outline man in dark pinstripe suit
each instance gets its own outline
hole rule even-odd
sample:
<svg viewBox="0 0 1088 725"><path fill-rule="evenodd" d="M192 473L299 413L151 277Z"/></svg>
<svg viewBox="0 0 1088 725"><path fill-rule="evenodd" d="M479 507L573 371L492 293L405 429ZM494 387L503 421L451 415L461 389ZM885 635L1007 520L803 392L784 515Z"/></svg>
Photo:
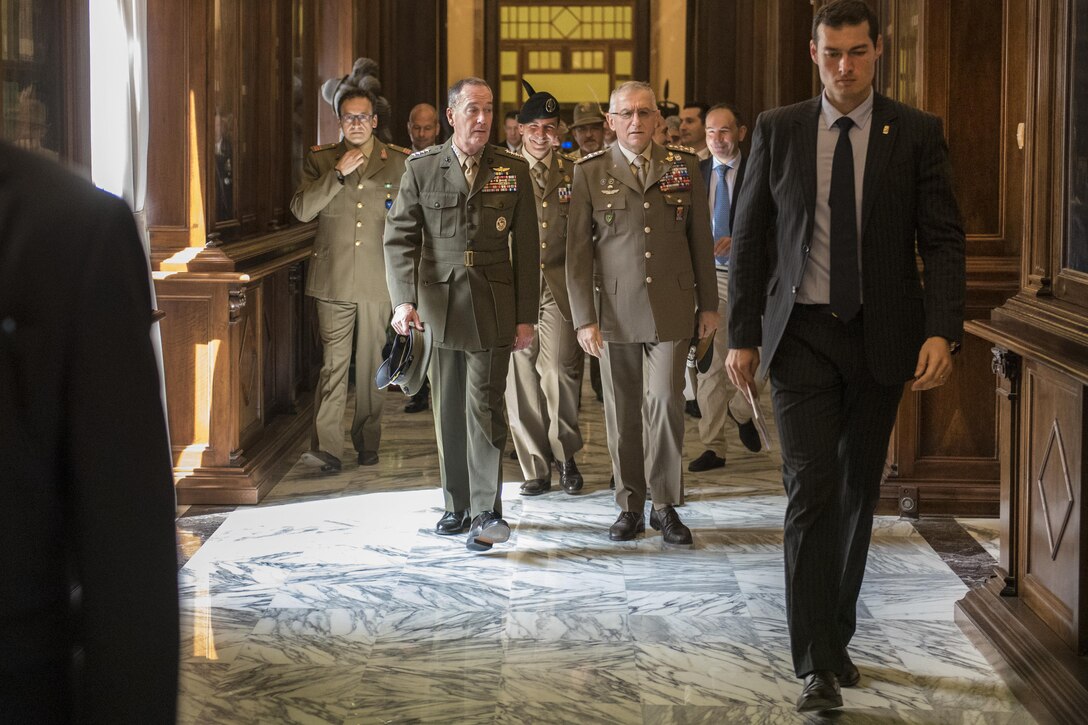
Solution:
<svg viewBox="0 0 1088 725"><path fill-rule="evenodd" d="M874 65L883 48L876 17L862 0L835 0L817 11L809 53L819 69L825 91L815 99L763 113L758 119L734 228L731 265L728 373L736 386L753 385L756 377L769 373L782 451L784 483L788 499L785 521L786 603L795 673L805 681L797 709L820 711L842 706L839 686L853 686L861 679L846 650L856 626L856 605L864 571L885 456L904 382L913 378L912 391L943 385L961 336L965 289L964 236L949 177L947 150L939 119L873 92ZM919 278L916 251L924 263L924 287Z"/></svg>

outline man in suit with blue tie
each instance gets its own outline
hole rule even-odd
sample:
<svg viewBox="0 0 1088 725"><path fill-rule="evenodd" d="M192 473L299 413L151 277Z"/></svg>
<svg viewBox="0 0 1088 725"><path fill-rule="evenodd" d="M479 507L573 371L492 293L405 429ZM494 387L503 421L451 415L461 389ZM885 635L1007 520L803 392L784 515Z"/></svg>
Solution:
<svg viewBox="0 0 1088 725"><path fill-rule="evenodd" d="M926 390L945 383L962 334L965 290L964 234L950 180L947 148L939 119L876 93L871 85L882 44L876 16L863 0L834 0L816 11L809 55L818 67L824 91L815 99L762 113L757 122L734 228L730 267L729 374L736 386L752 383L757 375L769 371L781 447L787 503L784 526L787 615L795 673L805 681L796 709L821 712L843 705L839 687L857 685L861 677L846 651L856 627L856 613L889 439L905 382L913 378L912 391ZM918 272L917 256L924 262L924 288Z"/></svg>
<svg viewBox="0 0 1088 725"><path fill-rule="evenodd" d="M722 103L711 107L706 114L706 143L711 156L699 164L707 186L711 216L720 318L725 320L727 313L729 259L732 240L731 228L735 216L736 202L744 179L744 158L739 147L748 132L739 112L733 105ZM698 472L725 466L727 418L738 426L741 441L751 452L759 451L762 445L752 420L752 411L745 394L731 384L724 368L724 361L728 351L728 336L723 331L714 338L714 350L709 369L698 374L697 398L702 415L698 422L699 436L705 451L688 465L689 471Z"/></svg>

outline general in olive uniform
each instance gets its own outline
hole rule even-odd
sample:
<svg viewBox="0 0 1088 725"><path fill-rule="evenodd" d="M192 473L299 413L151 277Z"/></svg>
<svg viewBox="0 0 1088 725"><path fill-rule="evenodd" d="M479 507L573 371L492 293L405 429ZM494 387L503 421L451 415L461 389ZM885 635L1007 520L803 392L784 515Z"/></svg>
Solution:
<svg viewBox="0 0 1088 725"><path fill-rule="evenodd" d="M617 145L576 163L568 223L567 276L571 308L580 343L587 353L600 356L604 383L607 439L617 485L616 498L622 512L610 531L612 540L629 540L645 529L643 511L648 485L652 492L651 526L662 531L666 544L691 545L691 534L673 509L682 497L683 386L686 355L694 330L703 338L718 324L716 281L705 187L695 154L677 147L661 147L650 140L658 111L653 91L646 83L627 82L612 92L609 121L617 136Z"/></svg>
<svg viewBox="0 0 1088 725"><path fill-rule="evenodd" d="M291 202L291 210L302 222L318 218L318 229L307 277L306 294L315 298L324 357L315 402L315 449L304 456L327 471L339 471L344 439L342 424L348 389L348 375L354 337L356 397L351 437L361 465L377 463L380 442L383 394L374 387L374 376L381 362L391 308L386 282L382 240L387 214L397 196L408 150L383 143L373 136L377 121L374 95L354 88L338 98L338 113L345 138L339 143L313 147L305 159L303 179Z"/></svg>
<svg viewBox="0 0 1088 725"><path fill-rule="evenodd" d="M559 124L559 103L550 93L533 91L526 83L530 96L518 117L522 140L521 153L529 166L535 196L540 238L541 286L538 329L532 345L512 355L506 397L511 433L525 481L520 489L523 495L541 495L551 489L551 465L554 460L559 473L559 482L564 491L573 495L583 488L583 478L573 457L584 446L578 421L578 409L584 354L578 343L571 321L565 274L567 220L573 167L572 159L554 151L552 145Z"/></svg>
<svg viewBox="0 0 1088 725"><path fill-rule="evenodd" d="M488 145L493 116L493 98L489 86L479 78L467 78L450 87L447 118L453 128L453 137L443 144L410 156L384 235L389 293L396 306L392 326L404 335L412 325L430 325L433 343L430 376L446 512L436 527L439 534L457 534L469 527L468 549L480 551L509 539L509 526L500 516L501 456L508 436L503 400L511 351L530 345L539 302L539 242L534 198L528 167L522 157Z"/></svg>

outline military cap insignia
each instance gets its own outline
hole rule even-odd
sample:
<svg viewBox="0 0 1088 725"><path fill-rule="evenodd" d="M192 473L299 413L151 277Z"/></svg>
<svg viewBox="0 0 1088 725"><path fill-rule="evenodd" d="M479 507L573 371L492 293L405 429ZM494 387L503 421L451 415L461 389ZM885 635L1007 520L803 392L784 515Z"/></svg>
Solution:
<svg viewBox="0 0 1088 725"><path fill-rule="evenodd" d="M608 149L602 149L587 155L574 162L579 164L591 159L598 157L606 153Z"/></svg>
<svg viewBox="0 0 1088 725"><path fill-rule="evenodd" d="M315 145L311 146L311 152L317 152L332 149L338 146L338 143L329 143L327 144L319 145Z"/></svg>
<svg viewBox="0 0 1088 725"><path fill-rule="evenodd" d="M517 178L515 174L511 173L509 167L496 166L491 168L494 174L482 188L482 192L517 192Z"/></svg>
<svg viewBox="0 0 1088 725"><path fill-rule="evenodd" d="M680 158L676 158L658 183L659 188L662 193L668 193L680 191L691 191L691 180L689 171L687 166Z"/></svg>

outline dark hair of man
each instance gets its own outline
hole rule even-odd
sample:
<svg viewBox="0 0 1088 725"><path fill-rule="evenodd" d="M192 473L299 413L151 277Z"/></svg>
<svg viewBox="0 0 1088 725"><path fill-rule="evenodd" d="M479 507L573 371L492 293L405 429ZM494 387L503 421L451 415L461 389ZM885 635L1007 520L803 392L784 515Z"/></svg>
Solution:
<svg viewBox="0 0 1088 725"><path fill-rule="evenodd" d="M705 124L706 113L709 109L708 105L704 103L692 101L685 104L683 108L686 110L690 108L697 108L699 112L700 121Z"/></svg>
<svg viewBox="0 0 1088 725"><path fill-rule="evenodd" d="M709 108L706 113L708 114L714 111L721 110L728 110L734 117L738 128L745 125L745 119L736 106L730 103L724 102L717 103Z"/></svg>
<svg viewBox="0 0 1088 725"><path fill-rule="evenodd" d="M461 96L463 89L467 86L480 86L491 90L489 84L483 79L476 77L468 77L458 81L448 89L448 107L455 110L461 100Z"/></svg>
<svg viewBox="0 0 1088 725"><path fill-rule="evenodd" d="M357 88L345 91L337 101L337 116L340 116L343 104L348 100L355 98L365 98L369 100L371 105L371 113L377 113L377 98L371 91Z"/></svg>
<svg viewBox="0 0 1088 725"><path fill-rule="evenodd" d="M519 113L515 110L511 110L505 114L505 120L517 120Z"/></svg>
<svg viewBox="0 0 1088 725"><path fill-rule="evenodd" d="M833 1L821 7L814 16L812 27L812 42L819 44L818 29L821 24L830 28L837 29L847 26L855 26L868 23L870 37L875 47L879 33L879 24L875 12L862 0L831 0Z"/></svg>

